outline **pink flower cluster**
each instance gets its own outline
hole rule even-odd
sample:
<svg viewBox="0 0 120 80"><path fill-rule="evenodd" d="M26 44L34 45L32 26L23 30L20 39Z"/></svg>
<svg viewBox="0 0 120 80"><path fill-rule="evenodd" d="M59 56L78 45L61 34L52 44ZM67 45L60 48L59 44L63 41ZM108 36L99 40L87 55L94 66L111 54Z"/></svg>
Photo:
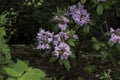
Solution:
<svg viewBox="0 0 120 80"><path fill-rule="evenodd" d="M120 29L119 28L115 30L112 28L110 28L111 36L110 41L113 41L115 43L120 43Z"/></svg>
<svg viewBox="0 0 120 80"><path fill-rule="evenodd" d="M71 54L70 46L66 43L69 38L78 39L78 36L74 34L71 38L68 34L70 33L68 32L62 31L57 34L54 34L52 31L52 33L48 31L44 31L42 28L39 32L38 34L37 32L37 36L38 44L37 49L42 49L43 50L47 49L51 49L50 45L51 46L50 44L52 44L53 47L54 45L54 55L59 58L60 56L60 59L67 59Z"/></svg>
<svg viewBox="0 0 120 80"><path fill-rule="evenodd" d="M55 51L54 52L56 57L59 57L59 55L61 59L66 59L71 55L70 46L64 42L61 42L61 43L55 46Z"/></svg>
<svg viewBox="0 0 120 80"><path fill-rule="evenodd" d="M51 45L54 46L54 56L56 56L58 58L63 59L67 59L71 54L72 53L69 45L68 44L68 40L72 38L73 39L77 40L78 38L79 37L75 34L70 35L72 34L71 33L68 28L69 19L66 17L71 16L75 22L76 23L81 26L82 26L88 23L89 22L90 14L86 11L88 10L85 10L83 5L81 3L77 3L79 4L77 5L70 6L70 12L66 13L66 15L64 14L61 16L55 16L54 21L57 22L58 22L58 27L61 31L57 34L54 34L52 31L52 33L48 31L45 31L41 29L38 34L37 38L38 42L38 44L37 48L40 49L51 49L50 45L51 47Z"/></svg>
<svg viewBox="0 0 120 80"><path fill-rule="evenodd" d="M39 33L36 34L38 35L37 38L38 44L37 49L50 49L50 43L52 42L53 38L53 33L52 33L48 31L44 31L42 28L39 32Z"/></svg>
<svg viewBox="0 0 120 80"><path fill-rule="evenodd" d="M69 35L69 31L67 31L67 27L68 27L67 23L69 23L69 19L62 15L61 17L59 16L60 17L56 16L55 15L54 21L58 22L58 28L62 31L58 33L59 34L54 35L54 39L53 44L55 45L54 49L54 53L56 57L59 57L59 55L61 59L66 59L71 55L70 46L66 43L69 38L78 39L78 36L74 34L71 38Z"/></svg>
<svg viewBox="0 0 120 80"><path fill-rule="evenodd" d="M54 45L58 45L59 43L63 42L69 38L68 33L62 31L62 32L57 33L59 34L54 35Z"/></svg>
<svg viewBox="0 0 120 80"><path fill-rule="evenodd" d="M69 21L70 20L63 16L61 17L56 16L54 19L54 20L59 22L58 27L63 31L65 31L67 28L67 24Z"/></svg>
<svg viewBox="0 0 120 80"><path fill-rule="evenodd" d="M83 5L80 3L77 4L79 5L74 5L70 6L70 14L75 22L76 23L81 26L85 25L89 22L90 18L90 14L86 11L88 10L85 10Z"/></svg>

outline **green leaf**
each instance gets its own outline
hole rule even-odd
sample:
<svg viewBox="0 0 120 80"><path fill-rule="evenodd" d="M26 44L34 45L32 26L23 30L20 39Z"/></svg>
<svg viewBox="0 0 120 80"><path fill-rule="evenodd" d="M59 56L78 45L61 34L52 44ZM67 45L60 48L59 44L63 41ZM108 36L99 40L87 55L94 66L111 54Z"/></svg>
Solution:
<svg viewBox="0 0 120 80"><path fill-rule="evenodd" d="M92 37L92 41L95 42L97 42L97 39L94 37Z"/></svg>
<svg viewBox="0 0 120 80"><path fill-rule="evenodd" d="M117 64L117 60L114 56L114 54L110 53L109 52L109 56L113 65L116 65Z"/></svg>
<svg viewBox="0 0 120 80"><path fill-rule="evenodd" d="M3 77L0 73L0 80L3 80Z"/></svg>
<svg viewBox="0 0 120 80"><path fill-rule="evenodd" d="M87 0L81 0L81 2L82 4L86 3Z"/></svg>
<svg viewBox="0 0 120 80"><path fill-rule="evenodd" d="M69 71L71 67L69 61L66 59L63 60L63 61L65 68Z"/></svg>
<svg viewBox="0 0 120 80"><path fill-rule="evenodd" d="M38 75L38 77L43 78L47 75L40 69L33 69L33 73L37 73Z"/></svg>
<svg viewBox="0 0 120 80"><path fill-rule="evenodd" d="M96 20L95 19L91 19L89 22L89 25L94 26L96 22L95 23Z"/></svg>
<svg viewBox="0 0 120 80"><path fill-rule="evenodd" d="M68 35L71 37L75 34L75 31L72 29L70 30Z"/></svg>
<svg viewBox="0 0 120 80"><path fill-rule="evenodd" d="M73 24L74 22L71 18L69 21L70 24Z"/></svg>
<svg viewBox="0 0 120 80"><path fill-rule="evenodd" d="M95 3L93 4L97 4L100 3L96 0L91 0L91 2Z"/></svg>
<svg viewBox="0 0 120 80"><path fill-rule="evenodd" d="M43 80L50 80L52 78L47 78L49 77L42 79ZM54 78L54 80L55 80L55 79Z"/></svg>
<svg viewBox="0 0 120 80"><path fill-rule="evenodd" d="M116 44L117 48L117 49L120 53L120 44Z"/></svg>
<svg viewBox="0 0 120 80"><path fill-rule="evenodd" d="M75 25L74 30L76 31L81 27L79 25Z"/></svg>
<svg viewBox="0 0 120 80"><path fill-rule="evenodd" d="M4 28L5 27L1 27L0 30L0 37L2 37L6 35Z"/></svg>
<svg viewBox="0 0 120 80"><path fill-rule="evenodd" d="M89 74L90 74L95 71L96 67L97 66L91 65L87 67L86 70Z"/></svg>
<svg viewBox="0 0 120 80"><path fill-rule="evenodd" d="M80 77L79 76L77 80L84 80Z"/></svg>
<svg viewBox="0 0 120 80"><path fill-rule="evenodd" d="M112 41L108 41L108 45L111 47L115 46L114 45L114 42Z"/></svg>
<svg viewBox="0 0 120 80"><path fill-rule="evenodd" d="M17 80L24 80L21 78L17 78Z"/></svg>
<svg viewBox="0 0 120 80"><path fill-rule="evenodd" d="M64 80L64 77L66 76L63 76L58 79L60 80Z"/></svg>
<svg viewBox="0 0 120 80"><path fill-rule="evenodd" d="M96 11L98 15L102 15L103 13L103 5L101 3L97 5Z"/></svg>
<svg viewBox="0 0 120 80"><path fill-rule="evenodd" d="M30 70L24 74L21 78L24 80L40 80L40 78L44 78L46 75L42 70L38 69L33 69L31 70Z"/></svg>
<svg viewBox="0 0 120 80"><path fill-rule="evenodd" d="M5 25L7 22L6 15L8 15L4 13L0 15L0 25Z"/></svg>
<svg viewBox="0 0 120 80"><path fill-rule="evenodd" d="M52 63L56 61L57 59L57 57L51 57L49 60L50 63Z"/></svg>
<svg viewBox="0 0 120 80"><path fill-rule="evenodd" d="M109 32L105 32L104 35L106 36L110 36L112 34Z"/></svg>
<svg viewBox="0 0 120 80"><path fill-rule="evenodd" d="M93 47L95 50L99 50L100 48L100 44L94 44Z"/></svg>
<svg viewBox="0 0 120 80"><path fill-rule="evenodd" d="M73 39L69 39L68 42L69 45L71 46L75 46L74 40Z"/></svg>
<svg viewBox="0 0 120 80"><path fill-rule="evenodd" d="M58 25L54 25L56 26L53 26L53 31L54 29L55 33L59 31Z"/></svg>
<svg viewBox="0 0 120 80"><path fill-rule="evenodd" d="M61 65L65 64L62 62L64 61L59 59L59 64Z"/></svg>
<svg viewBox="0 0 120 80"><path fill-rule="evenodd" d="M69 56L72 58L76 58L75 54L73 53Z"/></svg>
<svg viewBox="0 0 120 80"><path fill-rule="evenodd" d="M26 71L28 67L27 64L22 61L18 59L16 64L15 64L13 68L14 68L15 72L16 70L18 74L19 72L19 75L21 75Z"/></svg>
<svg viewBox="0 0 120 80"><path fill-rule="evenodd" d="M6 80L17 80L14 78L9 78Z"/></svg>
<svg viewBox="0 0 120 80"><path fill-rule="evenodd" d="M19 75L14 69L6 67L3 68L7 75L14 77L18 77Z"/></svg>
<svg viewBox="0 0 120 80"><path fill-rule="evenodd" d="M117 0L109 0L106 2L110 5L116 4L117 2Z"/></svg>
<svg viewBox="0 0 120 80"><path fill-rule="evenodd" d="M108 57L108 53L106 51L102 51L100 52L102 55L102 60L104 60Z"/></svg>
<svg viewBox="0 0 120 80"><path fill-rule="evenodd" d="M105 3L103 3L103 7L106 9L110 9L110 8L109 4Z"/></svg>
<svg viewBox="0 0 120 80"><path fill-rule="evenodd" d="M88 34L90 29L91 28L87 25L83 27L83 32L86 34Z"/></svg>
<svg viewBox="0 0 120 80"><path fill-rule="evenodd" d="M28 71L32 71L32 67L30 67L29 66Z"/></svg>

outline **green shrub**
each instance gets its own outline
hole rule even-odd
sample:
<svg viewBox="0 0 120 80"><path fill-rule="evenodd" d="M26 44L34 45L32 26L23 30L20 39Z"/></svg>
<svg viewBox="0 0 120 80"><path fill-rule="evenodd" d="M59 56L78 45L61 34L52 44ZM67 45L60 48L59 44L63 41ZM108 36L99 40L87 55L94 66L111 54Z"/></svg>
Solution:
<svg viewBox="0 0 120 80"><path fill-rule="evenodd" d="M10 61L11 57L10 53L10 49L8 47L8 45L7 45L5 40L4 37L6 34L4 25L7 23L7 19L5 18L6 16L6 14L1 14L0 17L0 66L2 66L6 64Z"/></svg>
<svg viewBox="0 0 120 80"><path fill-rule="evenodd" d="M17 63L13 64L12 65L8 67L4 67L2 73L7 76L8 76L7 80L45 80L46 78L45 79L46 75L42 70L36 68L28 67L28 65L24 62L20 60L17 60Z"/></svg>

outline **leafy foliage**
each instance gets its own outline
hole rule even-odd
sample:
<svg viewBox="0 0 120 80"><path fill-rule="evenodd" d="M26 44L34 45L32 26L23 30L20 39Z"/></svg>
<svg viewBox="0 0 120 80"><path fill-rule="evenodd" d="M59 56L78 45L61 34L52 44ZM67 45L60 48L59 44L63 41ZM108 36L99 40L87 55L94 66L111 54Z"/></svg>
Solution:
<svg viewBox="0 0 120 80"><path fill-rule="evenodd" d="M7 64L10 60L10 58L11 60L10 51L7 45L6 45L4 37L6 34L4 25L7 23L6 14L1 14L0 17L0 66Z"/></svg>
<svg viewBox="0 0 120 80"><path fill-rule="evenodd" d="M10 66L11 67L7 66L9 67L4 67L3 70L3 74L7 75L8 76L7 80L17 80L15 79L20 80L34 80L32 79L37 80L44 80L46 76L46 75L42 70L30 67L28 67L28 65L22 61L21 60L17 60L17 64L16 62L15 64Z"/></svg>

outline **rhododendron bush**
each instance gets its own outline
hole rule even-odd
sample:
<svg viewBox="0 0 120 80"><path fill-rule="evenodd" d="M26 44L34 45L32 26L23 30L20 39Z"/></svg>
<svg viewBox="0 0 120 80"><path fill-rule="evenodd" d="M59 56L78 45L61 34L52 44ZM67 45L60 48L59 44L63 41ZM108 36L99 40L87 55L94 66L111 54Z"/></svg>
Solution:
<svg viewBox="0 0 120 80"><path fill-rule="evenodd" d="M47 67L43 67L43 69L46 69L47 74L44 75L46 75L51 72L52 73L55 69L55 72L60 71L58 76L57 74L57 79L60 80L115 80L120 80L120 22L119 24L120 18L120 1L118 0L22 0L17 2L14 4L18 4L18 7L15 7L10 4L9 6L5 7L0 6L2 9L8 12L6 16L10 20L9 25L2 25L5 26L6 35L7 36L1 37L6 39L8 43L12 44L13 43L20 43L33 45L31 46L34 47L33 51L32 56L24 51L22 52L26 54L30 61L30 64L34 64L35 67L38 67L45 66L46 63L51 65L53 66L54 64L54 68L50 71L47 69L51 69L50 66L46 68ZM53 75L51 79L56 80L55 76ZM37 58L33 59L34 55L37 55ZM41 60L37 61L37 59L38 58ZM38 51L37 54L35 54L37 50ZM6 6L8 2L6 2ZM36 65L40 63L40 65ZM9 34L11 33L12 35ZM19 42L14 42L17 41ZM39 61L42 60L44 61ZM91 79L86 79L89 78Z"/></svg>
<svg viewBox="0 0 120 80"><path fill-rule="evenodd" d="M97 57L95 58L100 58L101 62L106 62L106 60L111 61L115 66L120 59L118 58L117 60L117 55L120 55L119 53L120 49L119 48L120 38L119 36L120 30L119 28L115 30L113 28L116 26L109 26L108 17L112 16L111 15L111 13L117 15L117 11L115 12L111 12L113 8L111 7L118 4L118 0L93 0L87 1L89 0L82 0L76 4L71 5L66 8L63 10L61 10L54 15L52 20L52 24L55 24L54 28L52 25L52 29L50 33L50 31L45 31L44 29L40 29L40 30L37 34L37 38L38 44L37 49L49 51L47 54L48 55L52 56L51 57L49 61L52 62L56 61L58 60L60 64L64 64L67 70L70 70L70 67L71 59L76 58L76 59L81 56L86 56L86 57L91 55L91 58ZM114 48L117 49L118 52L115 51ZM57 27L56 25L57 23Z"/></svg>

